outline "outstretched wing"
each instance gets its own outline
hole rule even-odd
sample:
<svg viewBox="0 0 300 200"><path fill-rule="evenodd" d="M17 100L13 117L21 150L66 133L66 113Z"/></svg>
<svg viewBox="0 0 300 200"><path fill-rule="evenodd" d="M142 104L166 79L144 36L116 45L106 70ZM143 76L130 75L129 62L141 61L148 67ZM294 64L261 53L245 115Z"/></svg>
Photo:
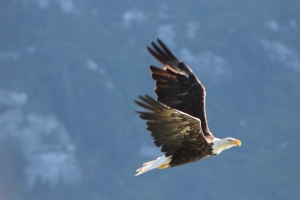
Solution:
<svg viewBox="0 0 300 200"><path fill-rule="evenodd" d="M157 44L154 42L151 43L153 47L147 47L148 51L159 61L164 65L164 69L153 66L149 66L152 72L152 77L156 83L155 93L157 94L157 100L164 104L188 114L201 120L201 126L204 133L206 137L213 138L213 136L210 132L207 124L205 106L206 92L204 87L198 79L192 70L184 63L178 60L167 47L163 44L161 40L157 39Z"/></svg>
<svg viewBox="0 0 300 200"><path fill-rule="evenodd" d="M175 109L169 107L155 100L146 94L145 96L139 96L140 101L135 101L135 103L142 107L146 109L151 112L146 112L136 111L142 119L146 120L147 130L151 131L151 135L154 139L154 143L159 147L162 146L161 151L165 153L166 156L172 155L174 153L179 149L185 145L198 147L202 144L206 144L212 142L206 139L203 133L201 128L201 124L200 120L196 118Z"/></svg>

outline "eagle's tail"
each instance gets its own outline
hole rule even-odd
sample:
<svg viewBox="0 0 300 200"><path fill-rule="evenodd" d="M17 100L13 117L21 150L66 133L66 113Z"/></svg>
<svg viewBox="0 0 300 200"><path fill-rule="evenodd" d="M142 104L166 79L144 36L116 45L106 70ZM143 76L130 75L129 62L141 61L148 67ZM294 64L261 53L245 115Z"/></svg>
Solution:
<svg viewBox="0 0 300 200"><path fill-rule="evenodd" d="M162 156L160 157L159 157L155 160L149 161L143 164L143 167L140 168L136 170L137 174L135 176L141 175L142 174L153 169L158 168L163 169L168 167L168 165L171 161L171 156L165 157L166 156Z"/></svg>

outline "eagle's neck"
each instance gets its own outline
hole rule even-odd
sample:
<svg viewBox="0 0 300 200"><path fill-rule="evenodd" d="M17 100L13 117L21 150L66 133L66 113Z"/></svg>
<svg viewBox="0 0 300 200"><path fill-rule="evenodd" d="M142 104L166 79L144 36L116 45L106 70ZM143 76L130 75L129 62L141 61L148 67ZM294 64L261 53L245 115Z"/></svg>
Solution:
<svg viewBox="0 0 300 200"><path fill-rule="evenodd" d="M223 151L224 150L229 148L233 146L234 145L228 144L227 139L224 139L214 138L212 146L212 153L213 155L217 155Z"/></svg>

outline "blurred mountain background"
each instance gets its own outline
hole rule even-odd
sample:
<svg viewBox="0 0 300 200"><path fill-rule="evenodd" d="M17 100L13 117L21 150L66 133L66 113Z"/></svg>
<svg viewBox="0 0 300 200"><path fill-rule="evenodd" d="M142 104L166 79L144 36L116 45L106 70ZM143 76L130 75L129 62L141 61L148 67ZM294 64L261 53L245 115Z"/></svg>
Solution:
<svg viewBox="0 0 300 200"><path fill-rule="evenodd" d="M7 200L67 200L171 199L298 199L300 194L300 32L300 1L257 1L219 0L183 1L85 0L8 0L0 2L0 199ZM145 49L156 38L162 39L178 57L192 68L207 89L207 111L210 128L216 137L232 136L242 141L242 148L233 148L216 157L180 167L163 170L155 170L138 177L134 176L136 170L144 162L162 155L154 145L151 137L145 128L145 123L133 112L138 108L132 102L138 95L147 93L153 96L154 83L151 78L149 64L161 66Z"/></svg>

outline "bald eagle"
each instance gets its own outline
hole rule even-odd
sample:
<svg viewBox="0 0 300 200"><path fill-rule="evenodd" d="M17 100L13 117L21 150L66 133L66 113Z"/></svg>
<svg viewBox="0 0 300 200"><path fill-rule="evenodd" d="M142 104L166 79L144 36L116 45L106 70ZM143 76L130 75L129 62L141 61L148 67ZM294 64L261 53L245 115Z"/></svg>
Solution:
<svg viewBox="0 0 300 200"><path fill-rule="evenodd" d="M137 170L137 176L155 168L162 169L178 166L199 160L212 155L217 155L224 150L236 146L241 146L241 141L230 137L220 139L213 136L209 129L206 117L205 105L206 91L204 87L189 66L177 59L161 40L157 39L157 44L152 41L152 47L147 46L148 52L164 65L164 69L150 65L152 76L156 83L155 92L157 96L157 101L147 95L143 96L139 96L139 100L135 100L135 103L147 111L136 111L142 119L146 120L147 128L150 132L156 146L161 148L164 155L154 160L144 163L142 167Z"/></svg>

